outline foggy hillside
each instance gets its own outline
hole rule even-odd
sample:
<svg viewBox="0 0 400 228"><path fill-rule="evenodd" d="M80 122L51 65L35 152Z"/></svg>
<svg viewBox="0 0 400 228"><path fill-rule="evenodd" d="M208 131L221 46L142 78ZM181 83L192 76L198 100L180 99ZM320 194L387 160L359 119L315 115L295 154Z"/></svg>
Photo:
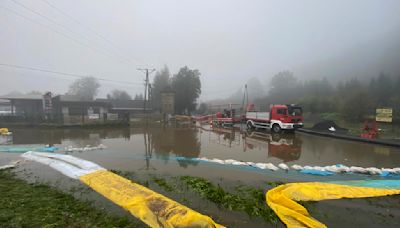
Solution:
<svg viewBox="0 0 400 228"><path fill-rule="evenodd" d="M396 76L400 75L400 32L396 33L391 33L380 39L363 43L351 49L344 51L342 54L335 57L308 65L309 66L300 67L294 70L295 77L309 79L319 79L323 77L328 78L330 82L335 83L339 81L355 77L362 79L369 79L376 76L381 72L392 76Z"/></svg>
<svg viewBox="0 0 400 228"><path fill-rule="evenodd" d="M350 49L346 50L341 54L331 58L322 60L305 66L297 67L292 70L295 77L301 79L302 82L309 80L327 78L329 82L333 85L341 81L353 78L357 78L361 81L369 81L372 77L376 77L382 72L390 76L400 76L400 33L393 32L379 39L359 44L359 45ZM243 86L235 91L224 99L223 98L208 101L211 103L216 104L241 103L243 98L244 90L244 85L247 84L248 86L249 99L252 100L267 94L270 86L269 82L274 75L273 74L250 78L248 81L243 81ZM283 71L288 69L281 69Z"/></svg>

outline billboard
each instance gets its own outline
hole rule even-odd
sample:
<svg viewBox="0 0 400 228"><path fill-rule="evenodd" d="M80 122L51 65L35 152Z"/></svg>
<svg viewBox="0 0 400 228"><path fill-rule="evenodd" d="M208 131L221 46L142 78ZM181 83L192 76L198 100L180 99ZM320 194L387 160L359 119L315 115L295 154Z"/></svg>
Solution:
<svg viewBox="0 0 400 228"><path fill-rule="evenodd" d="M386 122L390 123L392 122L392 118L393 112L392 108L380 108L376 109L376 121L379 122Z"/></svg>

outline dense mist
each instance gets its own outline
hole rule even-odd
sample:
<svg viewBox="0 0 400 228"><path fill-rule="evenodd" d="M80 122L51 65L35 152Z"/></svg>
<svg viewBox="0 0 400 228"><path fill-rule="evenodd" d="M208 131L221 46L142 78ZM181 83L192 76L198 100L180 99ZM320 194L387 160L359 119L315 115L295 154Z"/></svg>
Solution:
<svg viewBox="0 0 400 228"><path fill-rule="evenodd" d="M131 97L144 92L144 74L136 69L146 67L161 70L165 64L170 70L172 75L177 73L181 67L187 66L191 69L197 69L201 74L201 94L198 102L217 100L224 102L242 99L244 85L248 83L249 97L262 97L268 94L271 78L279 72L290 71L300 81L326 78L332 85L355 77L367 81L383 72L390 76L400 75L400 2L393 0L382 1L374 0L328 1L182 1L97 1L93 0L74 2L64 0L52 1L5 0L0 2L0 65L0 76L2 88L1 95L16 91L24 93L34 90L41 92L50 91L61 94L66 93L71 83L81 76L91 76L103 79L97 97L104 97L115 89L127 91Z"/></svg>

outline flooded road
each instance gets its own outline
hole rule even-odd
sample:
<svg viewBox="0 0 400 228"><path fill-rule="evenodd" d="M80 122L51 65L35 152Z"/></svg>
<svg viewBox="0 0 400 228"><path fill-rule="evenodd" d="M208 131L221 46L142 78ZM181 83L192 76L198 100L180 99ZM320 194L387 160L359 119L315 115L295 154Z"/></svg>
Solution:
<svg viewBox="0 0 400 228"><path fill-rule="evenodd" d="M266 132L247 132L236 129L220 128L212 129L208 126L186 127L164 126L157 125L152 127L128 128L68 129L12 129L13 134L6 144L10 146L35 146L53 145L60 148L59 153L65 153L64 148L70 146L75 147L105 145L107 149L81 152L67 152L74 155L97 163L109 169L115 169L127 171L150 171L156 173L174 175L192 175L210 178L225 178L242 181L264 180L267 175L258 173L251 175L245 170L233 170L217 164L213 165L200 163L199 161L183 160L175 159L179 157L197 158L202 157L257 162L270 162L276 165L280 163L319 166L342 164L350 166L397 168L400 161L400 149L396 148L323 137L299 133L289 133L278 135L273 135ZM282 179L283 181L318 179L318 177L291 175L281 172L270 172L273 179ZM8 153L0 153L1 157L15 156Z"/></svg>

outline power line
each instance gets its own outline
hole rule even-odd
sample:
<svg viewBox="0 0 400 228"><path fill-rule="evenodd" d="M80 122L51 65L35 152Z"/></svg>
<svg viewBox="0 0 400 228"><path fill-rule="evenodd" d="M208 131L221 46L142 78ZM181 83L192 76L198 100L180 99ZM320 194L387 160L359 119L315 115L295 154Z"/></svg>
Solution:
<svg viewBox="0 0 400 228"><path fill-rule="evenodd" d="M73 77L78 78L87 77L90 75L85 75L69 73L51 70L44 69L40 68L37 68L26 66L17 65L4 63L0 63L0 66L22 69L34 71L49 73L56 74ZM118 83L134 85L141 85L141 83L136 83L132 82L115 80L103 78L96 77L92 77L102 81L104 81Z"/></svg>
<svg viewBox="0 0 400 228"><path fill-rule="evenodd" d="M29 11L41 17L55 25L60 27L78 36L82 36L85 39L90 43L92 43L92 41L86 36L78 33L69 28L62 24L57 22L49 17L41 13L36 11L21 3L15 0L9 0ZM129 61L131 60L123 56L116 55L114 54L115 56L119 58L124 59L124 61ZM111 51L110 50L103 48L101 48L107 51ZM112 52L111 54L113 54Z"/></svg>
<svg viewBox="0 0 400 228"><path fill-rule="evenodd" d="M99 33L90 27L84 24L75 18L59 8L54 5L50 3L46 0L41 0L50 7L54 9L67 18L84 28L88 31L95 35L107 43L108 43L115 48L121 50L121 48L116 45L116 44ZM128 55L129 58L127 59L131 59L134 63L135 62L139 64L143 64L141 62L129 57Z"/></svg>
<svg viewBox="0 0 400 228"><path fill-rule="evenodd" d="M20 17L30 22L41 26L55 33L73 41L87 48L91 49L100 53L105 56L106 56L115 60L113 56L112 56L100 49L96 47L92 47L81 41L74 38L47 25L31 19L9 8L7 8L3 6L4 7L0 7L1 8L6 10L11 13ZM123 63L125 63L125 64L127 63L119 60L116 61Z"/></svg>

